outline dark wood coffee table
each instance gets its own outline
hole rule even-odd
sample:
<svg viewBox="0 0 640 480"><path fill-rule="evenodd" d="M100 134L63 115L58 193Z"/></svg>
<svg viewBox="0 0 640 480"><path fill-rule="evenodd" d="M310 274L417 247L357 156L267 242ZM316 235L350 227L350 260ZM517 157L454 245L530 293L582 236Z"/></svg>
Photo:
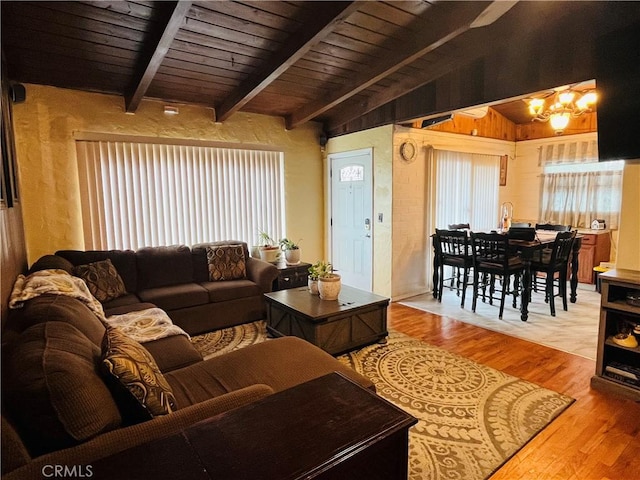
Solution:
<svg viewBox="0 0 640 480"><path fill-rule="evenodd" d="M387 310L389 298L343 285L338 299L334 301L320 299L318 295L312 295L307 288L290 289L265 294L267 305L267 329L273 336L298 336L334 355L385 339L388 334L387 327Z"/></svg>

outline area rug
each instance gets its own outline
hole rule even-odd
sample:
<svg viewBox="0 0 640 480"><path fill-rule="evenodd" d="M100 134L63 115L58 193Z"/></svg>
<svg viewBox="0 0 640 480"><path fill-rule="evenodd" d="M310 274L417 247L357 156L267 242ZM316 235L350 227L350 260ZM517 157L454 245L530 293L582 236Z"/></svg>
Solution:
<svg viewBox="0 0 640 480"><path fill-rule="evenodd" d="M386 344L374 344L338 357L339 360L372 380L379 395L416 417L419 421L410 431L409 466L409 478L413 480L443 479L482 480L488 477L572 403L573 399L427 344L398 332L391 332ZM206 358L267 339L263 321L192 338L194 345Z"/></svg>

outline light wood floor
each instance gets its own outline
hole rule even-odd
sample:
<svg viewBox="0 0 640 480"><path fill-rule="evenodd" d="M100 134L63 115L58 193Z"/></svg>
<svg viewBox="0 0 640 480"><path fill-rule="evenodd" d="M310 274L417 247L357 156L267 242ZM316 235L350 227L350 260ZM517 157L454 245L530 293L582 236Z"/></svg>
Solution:
<svg viewBox="0 0 640 480"><path fill-rule="evenodd" d="M590 389L590 379L596 370L594 361L437 315L394 303L389 308L389 327L501 371L573 397L577 400L549 426L532 440L492 476L491 480L539 479L584 480L629 480L640 479L640 403Z"/></svg>

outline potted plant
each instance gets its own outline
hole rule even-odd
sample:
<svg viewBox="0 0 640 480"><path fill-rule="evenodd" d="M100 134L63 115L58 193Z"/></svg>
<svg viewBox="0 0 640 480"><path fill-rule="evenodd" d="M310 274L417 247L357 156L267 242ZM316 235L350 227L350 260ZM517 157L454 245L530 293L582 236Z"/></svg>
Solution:
<svg viewBox="0 0 640 480"><path fill-rule="evenodd" d="M331 263L320 261L313 265L314 272L317 276L318 286L318 292L322 300L335 300L338 298L341 288L341 276L335 272Z"/></svg>
<svg viewBox="0 0 640 480"><path fill-rule="evenodd" d="M260 230L258 235L259 241L259 245L260 258L265 261L272 263L277 263L279 259L280 249L276 243L276 242L267 232Z"/></svg>
<svg viewBox="0 0 640 480"><path fill-rule="evenodd" d="M279 244L282 251L284 251L285 259L287 265L296 265L300 263L300 249L298 244L292 241L287 238L282 238L284 239L280 239Z"/></svg>
<svg viewBox="0 0 640 480"><path fill-rule="evenodd" d="M318 278L320 273L325 270L326 262L319 261L311 265L308 269L308 284L309 292L316 295L319 293L318 288Z"/></svg>

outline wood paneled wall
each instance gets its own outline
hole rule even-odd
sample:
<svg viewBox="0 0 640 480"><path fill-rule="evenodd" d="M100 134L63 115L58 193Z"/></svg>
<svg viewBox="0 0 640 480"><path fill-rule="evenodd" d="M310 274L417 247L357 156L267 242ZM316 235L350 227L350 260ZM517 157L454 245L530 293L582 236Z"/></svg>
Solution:
<svg viewBox="0 0 640 480"><path fill-rule="evenodd" d="M452 120L427 128L427 130L471 135L510 141L516 141L516 134L517 130L516 125L498 112L489 108L487 114L481 118L474 118L460 114L454 114ZM421 128L422 120L415 122L412 126L415 128Z"/></svg>
<svg viewBox="0 0 640 480"><path fill-rule="evenodd" d="M556 136L551 126L548 122L536 122L526 124L516 125L516 141L532 140L537 139L552 137ZM586 113L579 117L571 119L567 128L564 130L563 135L568 135L597 132L597 114L595 113Z"/></svg>
<svg viewBox="0 0 640 480"><path fill-rule="evenodd" d="M477 119L459 114L454 114L452 120L426 128L427 130L470 135L475 135L482 137L511 141L520 141L554 137L556 135L548 122L533 122L526 124L516 125L498 112L489 107L486 117ZM564 135L597 132L597 113L587 113L579 117L571 119L568 128L564 130ZM412 123L412 128L421 128L422 119Z"/></svg>

